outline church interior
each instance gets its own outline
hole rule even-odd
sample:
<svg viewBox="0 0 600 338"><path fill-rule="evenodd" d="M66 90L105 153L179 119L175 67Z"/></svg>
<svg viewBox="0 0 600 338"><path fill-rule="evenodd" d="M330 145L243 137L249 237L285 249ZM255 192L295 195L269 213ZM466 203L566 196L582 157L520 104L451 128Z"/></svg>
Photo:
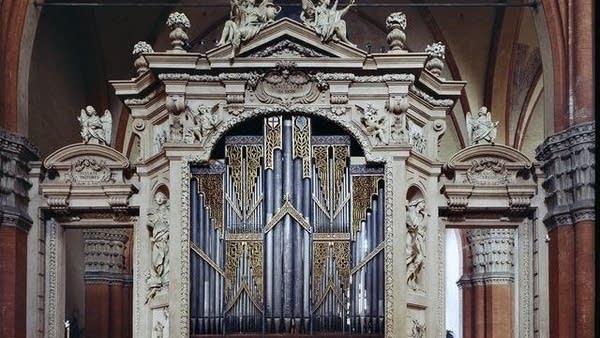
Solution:
<svg viewBox="0 0 600 338"><path fill-rule="evenodd" d="M0 0L0 336L5 338L46 337L353 337L594 337L596 332L595 163L594 1L588 0L450 0L125 0Z"/></svg>

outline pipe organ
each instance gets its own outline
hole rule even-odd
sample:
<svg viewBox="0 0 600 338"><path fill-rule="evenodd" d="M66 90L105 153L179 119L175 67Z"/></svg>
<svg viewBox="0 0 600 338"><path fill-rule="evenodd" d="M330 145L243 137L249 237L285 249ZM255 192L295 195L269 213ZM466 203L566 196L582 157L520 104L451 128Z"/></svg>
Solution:
<svg viewBox="0 0 600 338"><path fill-rule="evenodd" d="M384 268L383 264L384 210L383 167L367 166L351 154L351 138L347 136L313 134L311 124L319 121L305 116L270 116L263 119L262 135L228 136L224 139L225 158L192 168L191 203L190 331L192 335L201 336L243 333L270 334L293 334L334 333L338 335L366 334L381 335L384 329Z"/></svg>

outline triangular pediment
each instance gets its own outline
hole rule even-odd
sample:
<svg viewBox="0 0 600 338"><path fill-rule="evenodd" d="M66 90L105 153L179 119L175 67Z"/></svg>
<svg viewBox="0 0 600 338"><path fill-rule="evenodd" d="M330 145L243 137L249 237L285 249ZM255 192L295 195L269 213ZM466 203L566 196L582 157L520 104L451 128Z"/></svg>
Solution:
<svg viewBox="0 0 600 338"><path fill-rule="evenodd" d="M348 44L337 41L331 41L324 44L318 35L314 31L298 22L287 18L283 18L263 28L253 39L242 44L240 50L237 54L236 58L282 57L295 58L319 58L326 57L331 58L362 59L366 57L366 52ZM230 58L232 51L231 43L208 51L206 55L209 59L216 58Z"/></svg>

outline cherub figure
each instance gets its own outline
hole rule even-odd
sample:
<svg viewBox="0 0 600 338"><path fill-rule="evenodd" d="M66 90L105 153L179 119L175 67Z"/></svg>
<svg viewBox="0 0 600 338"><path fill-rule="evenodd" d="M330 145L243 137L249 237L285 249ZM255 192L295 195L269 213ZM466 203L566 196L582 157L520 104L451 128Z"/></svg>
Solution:
<svg viewBox="0 0 600 338"><path fill-rule="evenodd" d="M109 110L106 110L101 118L92 106L88 106L81 110L80 115L78 118L81 128L81 133L84 143L92 143L110 145L112 126L112 117Z"/></svg>
<svg viewBox="0 0 600 338"><path fill-rule="evenodd" d="M386 124L386 115L379 113L377 109L372 106L373 105L368 104L364 112L364 115L361 119L362 124L364 125L367 133L368 134L375 139L379 139L380 142L384 144L388 144L388 139L385 128Z"/></svg>
<svg viewBox="0 0 600 338"><path fill-rule="evenodd" d="M496 137L498 121L492 123L491 114L485 106L482 106L475 117L469 112L466 117L468 138L470 145L474 145L488 143L493 143Z"/></svg>
<svg viewBox="0 0 600 338"><path fill-rule="evenodd" d="M279 12L280 7L274 6L271 0L231 0L230 20L226 22L220 39L217 45L218 47L227 43L231 43L233 47L231 57L234 57L239 50L241 43L249 40L256 36L261 29L268 23L273 21L274 16Z"/></svg>
<svg viewBox="0 0 600 338"><path fill-rule="evenodd" d="M315 30L316 32L321 38L323 42L327 42L331 40L344 42L353 46L356 46L348 40L347 35L346 23L342 18L355 3L355 0L350 0L349 4L344 8L340 10L337 10L338 0L336 0L330 8L331 0L318 0L316 7L312 0L302 0L302 6L303 10L301 14L301 19L305 25Z"/></svg>

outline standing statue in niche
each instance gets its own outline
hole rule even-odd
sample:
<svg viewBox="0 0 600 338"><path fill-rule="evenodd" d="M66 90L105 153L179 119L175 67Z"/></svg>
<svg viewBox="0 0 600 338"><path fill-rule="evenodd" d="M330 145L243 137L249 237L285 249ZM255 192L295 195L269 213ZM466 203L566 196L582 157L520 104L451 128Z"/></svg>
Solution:
<svg viewBox="0 0 600 338"><path fill-rule="evenodd" d="M238 52L242 42L249 40L256 36L261 29L269 23L272 22L281 9L279 6L275 6L271 0L231 0L230 20L226 22L222 33L221 38L217 44L219 46L229 43L233 46L231 58Z"/></svg>
<svg viewBox="0 0 600 338"><path fill-rule="evenodd" d="M150 239L152 245L151 252L151 270L148 277L149 291L147 297L146 302L153 297L160 289L168 277L169 265L168 252L169 254L169 201L165 194L159 191L155 195L155 207L148 215L148 228L151 232Z"/></svg>
<svg viewBox="0 0 600 338"><path fill-rule="evenodd" d="M466 117L468 138L470 145L473 145L489 143L493 143L496 137L498 121L492 123L491 114L485 106L484 106L479 109L478 115L474 116L469 112Z"/></svg>
<svg viewBox="0 0 600 338"><path fill-rule="evenodd" d="M350 0L349 4L344 8L340 10L337 10L338 0L335 0L334 4L330 6L331 0L318 0L316 7L312 0L302 0L302 6L303 10L301 14L301 19L305 25L315 30L323 42L327 42L332 40L344 42L353 46L356 46L348 40L347 35L346 23L342 18L355 3L355 0Z"/></svg>
<svg viewBox="0 0 600 338"><path fill-rule="evenodd" d="M101 118L92 106L88 106L81 110L80 115L78 118L81 128L81 132L80 133L83 139L84 143L92 143L104 145L110 145L112 126L112 117L109 110L106 110Z"/></svg>
<svg viewBox="0 0 600 338"><path fill-rule="evenodd" d="M407 234L406 253L407 275L407 285L413 290L418 290L418 282L420 273L424 265L425 255L424 256L425 224L425 203L424 199L420 198L410 202L407 207Z"/></svg>

